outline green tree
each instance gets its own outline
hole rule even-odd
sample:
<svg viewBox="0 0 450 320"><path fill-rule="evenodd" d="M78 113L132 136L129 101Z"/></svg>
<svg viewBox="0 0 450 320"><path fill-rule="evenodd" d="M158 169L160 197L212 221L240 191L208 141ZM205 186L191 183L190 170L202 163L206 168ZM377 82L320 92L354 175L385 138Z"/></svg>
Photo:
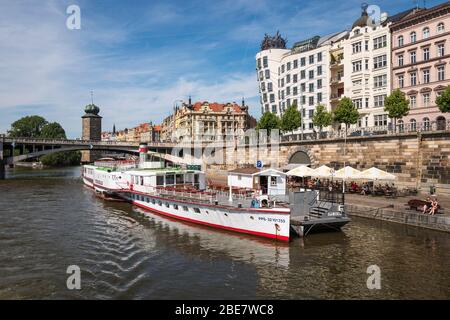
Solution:
<svg viewBox="0 0 450 320"><path fill-rule="evenodd" d="M390 95L385 98L385 105L384 109L388 114L390 118L394 119L394 130L396 130L397 124L397 120L407 115L408 115L410 109L409 104L409 100L405 98L405 94L398 89L395 89Z"/></svg>
<svg viewBox="0 0 450 320"><path fill-rule="evenodd" d="M257 129L265 129L269 131L273 129L280 129L281 123L281 122L279 118L276 114L269 112L265 112L260 119L257 124L256 130Z"/></svg>
<svg viewBox="0 0 450 320"><path fill-rule="evenodd" d="M448 86L444 92L436 99L436 103L438 107L441 112L446 113L450 112L450 86Z"/></svg>
<svg viewBox="0 0 450 320"><path fill-rule="evenodd" d="M285 131L293 131L301 126L301 115L299 111L298 112L297 103L292 103L294 104L290 105L282 116L281 121L281 129Z"/></svg>
<svg viewBox="0 0 450 320"><path fill-rule="evenodd" d="M76 165L80 164L81 158L81 153L77 151L74 151L70 152L60 152L54 153L47 155L41 157L40 160L44 165L49 166L65 166Z"/></svg>
<svg viewBox="0 0 450 320"><path fill-rule="evenodd" d="M334 111L334 121L338 123L342 123L345 124L345 136L347 136L347 132L348 126L352 124L356 124L359 118L359 113L355 106L354 106L352 101L351 99L347 97L343 97L339 102L335 110Z"/></svg>
<svg viewBox="0 0 450 320"><path fill-rule="evenodd" d="M40 138L53 139L66 139L66 135L65 131L59 123L55 122L51 123L49 123L45 125L42 129L40 134Z"/></svg>
<svg viewBox="0 0 450 320"><path fill-rule="evenodd" d="M319 129L319 136L321 136L323 128L331 125L333 120L332 114L329 112L327 112L325 106L321 104L319 104L316 108L312 121L314 126L318 127Z"/></svg>
<svg viewBox="0 0 450 320"><path fill-rule="evenodd" d="M20 137L35 138L39 137L44 126L47 125L47 121L41 116L33 115L35 116L27 116L20 119L16 121L11 124L11 130L8 131L8 136L11 137L16 138Z"/></svg>

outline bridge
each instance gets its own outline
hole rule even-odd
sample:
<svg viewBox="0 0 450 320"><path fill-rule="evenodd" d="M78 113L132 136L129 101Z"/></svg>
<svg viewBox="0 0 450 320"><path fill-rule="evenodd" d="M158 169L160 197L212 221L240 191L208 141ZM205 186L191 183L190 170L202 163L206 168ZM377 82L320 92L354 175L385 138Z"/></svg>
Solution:
<svg viewBox="0 0 450 320"><path fill-rule="evenodd" d="M58 152L94 150L125 153L138 155L139 142L105 141L97 141L74 139L48 139L26 138L11 138L0 135L0 179L4 179L5 175L4 168L5 165L11 165L18 162ZM169 161L173 161L174 157L169 155L176 143L158 143L156 142L149 145L149 150L152 151L153 155L157 155Z"/></svg>

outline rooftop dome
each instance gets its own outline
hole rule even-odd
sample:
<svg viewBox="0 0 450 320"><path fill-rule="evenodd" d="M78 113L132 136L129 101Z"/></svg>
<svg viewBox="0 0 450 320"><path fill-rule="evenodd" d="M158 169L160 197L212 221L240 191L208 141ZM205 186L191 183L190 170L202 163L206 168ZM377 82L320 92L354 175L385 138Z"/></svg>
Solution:
<svg viewBox="0 0 450 320"><path fill-rule="evenodd" d="M364 27L368 26L371 21L371 19L369 16L367 12L367 8L368 6L367 4L363 4L361 5L362 11L361 16L353 23L352 28L353 29L356 27Z"/></svg>
<svg viewBox="0 0 450 320"><path fill-rule="evenodd" d="M100 113L100 108L94 104L92 103L93 104L88 104L85 108L85 113L88 114L98 115L99 111Z"/></svg>

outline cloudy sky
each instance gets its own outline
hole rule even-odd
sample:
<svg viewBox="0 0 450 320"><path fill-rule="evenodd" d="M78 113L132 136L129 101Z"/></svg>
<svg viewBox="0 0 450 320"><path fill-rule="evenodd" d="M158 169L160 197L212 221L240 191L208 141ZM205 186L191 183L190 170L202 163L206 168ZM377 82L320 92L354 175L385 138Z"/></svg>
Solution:
<svg viewBox="0 0 450 320"><path fill-rule="evenodd" d="M240 101L244 96L256 118L260 116L254 58L265 32L274 33L278 30L288 38L288 45L308 37L340 31L349 27L360 14L361 1L313 0L309 1L265 0L195 0L173 1L135 0L50 0L46 1L0 0L0 133L6 132L14 120L26 115L43 115L47 120L60 122L72 139L81 135L81 117L84 106L90 102L90 91L94 90L94 101L101 109L104 129L130 127L149 120L157 124L170 113L176 101L192 95L193 100L225 102ZM383 0L375 3L390 14L405 10L416 5L412 0ZM81 30L70 30L66 28L67 6L77 4L81 10ZM427 0L428 7L441 2Z"/></svg>

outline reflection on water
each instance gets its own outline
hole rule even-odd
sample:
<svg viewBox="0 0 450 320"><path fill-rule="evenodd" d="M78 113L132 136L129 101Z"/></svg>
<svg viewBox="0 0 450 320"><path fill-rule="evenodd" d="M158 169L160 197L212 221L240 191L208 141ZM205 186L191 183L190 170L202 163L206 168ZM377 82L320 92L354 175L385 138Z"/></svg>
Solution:
<svg viewBox="0 0 450 320"><path fill-rule="evenodd" d="M450 234L356 218L342 232L310 235L304 239L296 239L288 244L212 229L161 217L123 203L109 203L96 198L90 189L84 187L79 178L79 167L53 170L14 169L8 172L9 180L0 182L0 298L62 298L177 299L286 298L305 299L328 298L450 298ZM80 266L82 273L82 291L66 290L66 267L74 264ZM377 264L382 271L382 289L373 291L366 288L367 266Z"/></svg>

